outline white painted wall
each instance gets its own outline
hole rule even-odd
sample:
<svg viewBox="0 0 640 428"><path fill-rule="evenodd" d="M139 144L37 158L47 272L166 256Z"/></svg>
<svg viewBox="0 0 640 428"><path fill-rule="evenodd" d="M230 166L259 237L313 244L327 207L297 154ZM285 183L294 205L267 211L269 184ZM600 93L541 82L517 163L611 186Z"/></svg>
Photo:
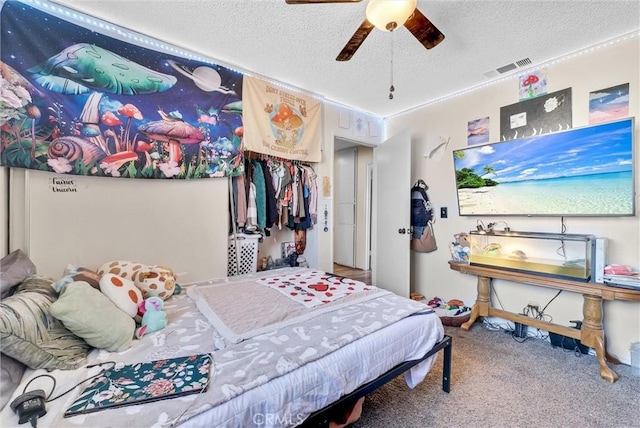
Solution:
<svg viewBox="0 0 640 428"><path fill-rule="evenodd" d="M10 251L19 248L26 252L37 267L39 274L59 278L68 263L97 270L103 263L113 260L129 260L147 264L161 264L171 267L179 275L179 284L227 276L228 200L228 180L223 178L195 180L138 180L63 175L13 168L11 174ZM51 181L57 177L73 184L57 185ZM66 192L59 189L72 189Z"/></svg>
<svg viewBox="0 0 640 428"><path fill-rule="evenodd" d="M439 249L433 253L412 253L412 290L423 294L429 299L435 296L445 299L459 298L469 305L474 303L476 295L476 278L450 270L447 262L451 258L447 245L457 232L467 232L476 227L476 217L458 217L452 150L467 147L466 131L468 121L490 116L490 142L499 141L500 107L518 102L517 77L448 100L436 103L416 111L387 119L388 134L392 135L408 128L413 129L412 142L414 155L411 167L414 179L423 178L429 186L429 195L436 207L449 207L449 218L436 220L435 228ZM572 87L573 127L588 125L588 100L589 92L629 82L630 86L629 116L639 116L640 42L638 36L627 40L558 62L548 67L548 93ZM608 218L564 218L568 233L586 233L609 238L608 263L628 264L640 270L640 212L634 217ZM630 363L629 344L640 339L640 302L604 302L605 329L608 351L625 363ZM494 288L506 311L519 312L531 300L544 305L555 295L555 290L495 280ZM545 311L558 324L569 325L569 320L582 319L582 295L564 292ZM500 217L514 230L529 231L560 232L561 218ZM425 159L422 155L440 141L440 137L452 138L442 160ZM640 121L636 120L635 146L636 164L636 212L640 207L639 194L640 157L638 128ZM499 302L494 298L493 305L500 308Z"/></svg>

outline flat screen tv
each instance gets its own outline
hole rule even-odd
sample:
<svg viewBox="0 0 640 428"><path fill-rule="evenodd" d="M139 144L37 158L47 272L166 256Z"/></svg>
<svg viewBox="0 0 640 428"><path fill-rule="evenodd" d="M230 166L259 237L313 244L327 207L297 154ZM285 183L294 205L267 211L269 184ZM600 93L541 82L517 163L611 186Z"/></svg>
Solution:
<svg viewBox="0 0 640 428"><path fill-rule="evenodd" d="M635 212L634 137L634 117L620 120L558 132L507 141L469 147L453 152L459 212L460 216L634 216Z"/></svg>

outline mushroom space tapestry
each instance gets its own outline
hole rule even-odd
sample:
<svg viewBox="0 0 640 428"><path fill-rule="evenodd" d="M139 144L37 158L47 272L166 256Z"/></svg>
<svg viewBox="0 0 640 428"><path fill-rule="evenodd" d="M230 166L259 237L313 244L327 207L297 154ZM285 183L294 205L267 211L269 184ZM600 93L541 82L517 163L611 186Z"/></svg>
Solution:
<svg viewBox="0 0 640 428"><path fill-rule="evenodd" d="M235 176L243 173L241 142L243 135L242 106L242 74L223 67L144 48L88 29L25 4L12 0L4 3L0 14L1 32L0 77L0 161L3 166L37 169L62 174L136 178L175 178L182 179Z"/></svg>
<svg viewBox="0 0 640 428"><path fill-rule="evenodd" d="M321 162L321 126L322 104L319 100L286 90L246 75L243 84L243 99L245 103L244 119L245 125L244 148L246 150L292 160L300 160L308 162Z"/></svg>

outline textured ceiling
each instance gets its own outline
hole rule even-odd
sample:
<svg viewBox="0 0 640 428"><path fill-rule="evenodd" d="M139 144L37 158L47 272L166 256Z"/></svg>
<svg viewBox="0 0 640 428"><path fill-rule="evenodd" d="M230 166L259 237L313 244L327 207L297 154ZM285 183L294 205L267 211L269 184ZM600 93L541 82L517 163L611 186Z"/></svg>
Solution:
<svg viewBox="0 0 640 428"><path fill-rule="evenodd" d="M335 58L364 18L367 0L357 3L288 5L282 0L55 0L59 4L194 52L220 63L315 93L327 99L382 117L390 116L439 98L490 81L484 74L528 57L536 65L640 29L640 2L636 0L545 0L438 1L418 0L418 7L445 35L445 41L428 51L403 27L390 34L374 29L349 62L337 62ZM393 66L394 100L389 100L392 37L394 45Z"/></svg>

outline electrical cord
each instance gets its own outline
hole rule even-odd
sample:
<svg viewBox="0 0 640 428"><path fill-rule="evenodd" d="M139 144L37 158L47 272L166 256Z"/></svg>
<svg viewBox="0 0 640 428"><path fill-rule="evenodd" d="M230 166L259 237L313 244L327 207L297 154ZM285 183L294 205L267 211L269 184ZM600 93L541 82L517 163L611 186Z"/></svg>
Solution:
<svg viewBox="0 0 640 428"><path fill-rule="evenodd" d="M57 382L55 377L49 374L41 374L34 377L27 382L23 389L23 393L14 399L10 404L11 409L16 413L19 419L19 424L29 421L33 428L37 428L37 419L47 414L46 406L46 402L51 402L65 395L83 383L103 374L106 369L102 369L100 372L83 380L64 392L52 398L51 397L56 388ZM27 391L30 385L35 381L42 378L49 378L53 384L48 396L43 389L35 389ZM111 368L115 367L116 363L112 361L96 364L87 366L87 368L109 364L114 364Z"/></svg>
<svg viewBox="0 0 640 428"><path fill-rule="evenodd" d="M214 367L215 361L212 354L209 354L210 360L210 370L213 369L210 376L207 380L206 384L203 387L198 393L197 397L187 405L183 411L173 420L169 426L171 428L175 427L180 421L180 419L194 404L198 402L201 397L202 397L203 393L207 391L208 387L212 381L216 371Z"/></svg>
<svg viewBox="0 0 640 428"><path fill-rule="evenodd" d="M98 373L83 380L79 382L70 388L66 391L60 394L53 398L50 398L54 391L57 383L56 378L49 374L41 374L36 376L29 380L23 389L23 394L26 393L27 389L32 382L38 379L43 377L50 378L53 383L52 389L45 399L46 402L51 402L67 394L77 387L85 382L94 378L104 373L107 369L103 369ZM101 363L85 366L88 368L90 368L98 366L102 366L108 364L114 364L108 369L111 369L116 366L116 362L112 361Z"/></svg>

